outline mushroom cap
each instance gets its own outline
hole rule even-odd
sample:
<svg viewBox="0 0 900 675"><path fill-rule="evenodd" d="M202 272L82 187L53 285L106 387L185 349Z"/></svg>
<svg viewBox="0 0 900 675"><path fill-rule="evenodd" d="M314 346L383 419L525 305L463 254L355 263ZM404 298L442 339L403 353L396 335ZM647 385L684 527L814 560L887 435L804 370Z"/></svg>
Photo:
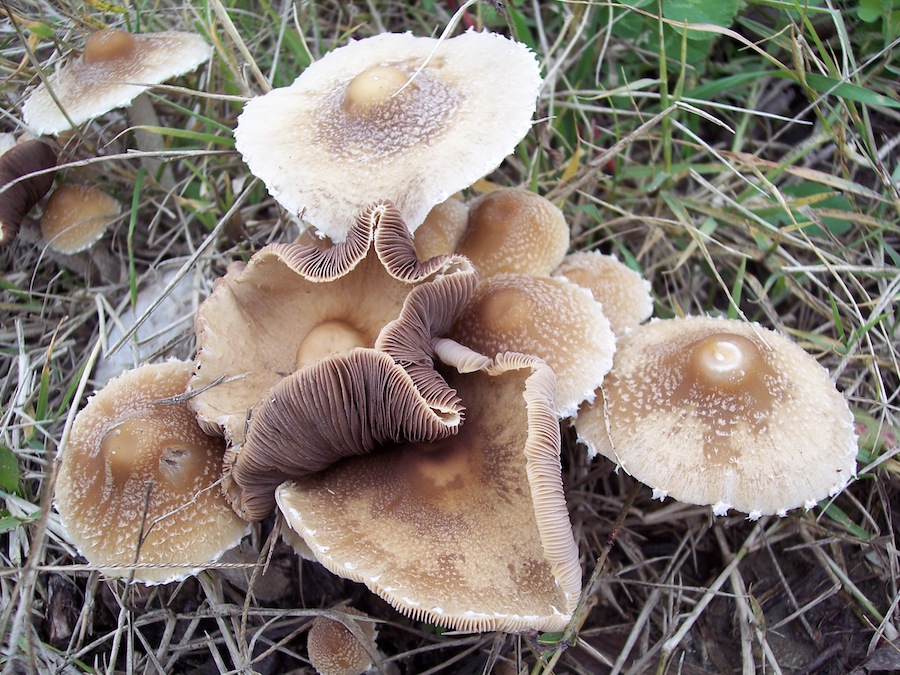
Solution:
<svg viewBox="0 0 900 675"><path fill-rule="evenodd" d="M506 353L473 373L445 375L466 405L466 420L456 435L430 443L412 442L382 446L371 454L338 463L323 472L282 485L275 496L288 524L305 539L315 557L334 574L363 583L406 615L458 630L487 631L561 630L569 620L580 593L581 570L561 482L559 425L553 409L554 375L538 358Z"/></svg>
<svg viewBox="0 0 900 675"><path fill-rule="evenodd" d="M27 140L8 148L0 157L0 249L14 241L24 217L50 189L53 183L55 172L49 172L23 179L28 174L53 168L57 165L56 152L47 144L38 140ZM13 186L8 184L17 181Z"/></svg>
<svg viewBox="0 0 900 675"><path fill-rule="evenodd" d="M288 244L271 244L254 255L247 265L233 262L224 278L217 279L212 295L201 305L196 320L198 345L197 370L190 387L199 392L191 401L203 426L211 433L225 433L236 445L242 441L248 413L271 387L295 371L333 354L345 353L356 347L373 348L382 331L388 329L383 348L400 360L418 363L428 345L404 342L404 335L420 336L447 329L471 294L475 281L471 266L462 257L438 257L420 265L404 223L390 204L378 203L368 207L366 220L376 222L374 247L345 274L331 280L307 278L316 265L307 265L311 248ZM411 368L414 381L430 382L427 368ZM432 290L415 290L424 283ZM404 321L393 323L404 314Z"/></svg>
<svg viewBox="0 0 900 675"><path fill-rule="evenodd" d="M218 485L224 448L223 440L203 434L187 404L163 400L183 394L192 371L191 363L171 361L127 371L98 392L77 416L64 452L56 487L55 504L72 543L94 565L111 576L126 576L128 565L150 563L159 567L137 568L133 579L151 584L175 581L195 573L240 541L249 526L238 518L221 494ZM169 567L168 565L191 563L197 567ZM142 527L145 537L139 544Z"/></svg>
<svg viewBox="0 0 900 675"><path fill-rule="evenodd" d="M432 208L422 224L415 230L414 243L420 260L427 260L433 257L454 252L459 240L466 228L468 208L464 202L454 197L450 197Z"/></svg>
<svg viewBox="0 0 900 675"><path fill-rule="evenodd" d="M49 247L61 253L72 254L85 250L101 238L107 229L117 219L122 209L118 201L95 186L84 184L66 184L58 187L51 195L47 202L41 220L42 234Z"/></svg>
<svg viewBox="0 0 900 675"><path fill-rule="evenodd" d="M39 85L31 94L23 106L24 120L33 132L40 135L60 133L115 108L127 106L136 97L151 86L193 70L210 58L212 49L199 34L173 31L158 33L131 34L117 29L105 29L92 34L87 40L83 54L66 65L48 78L49 85L70 119L60 110L44 84Z"/></svg>
<svg viewBox="0 0 900 675"><path fill-rule="evenodd" d="M518 273L540 275L548 275L562 262L569 245L569 228L560 209L540 195L521 188L499 188L482 195L470 202L467 227L455 250L471 259L482 279L501 273Z"/></svg>
<svg viewBox="0 0 900 675"><path fill-rule="evenodd" d="M373 666L372 657L356 636L340 621L324 616L318 616L313 622L307 637L307 648L310 662L320 675L361 675ZM369 621L355 621L349 618L345 619L361 630L371 649L375 648L376 631L375 624ZM340 608L346 615L365 616L361 612L350 607Z"/></svg>
<svg viewBox="0 0 900 675"><path fill-rule="evenodd" d="M575 422L579 439L594 453L607 456L662 497L666 495L688 503L711 505L718 516L734 508L756 518L802 506L810 509L819 500L839 492L855 474L857 444L852 415L845 399L837 392L826 371L812 357L786 337L753 323L704 317L652 321L636 328L619 342L614 365L603 385L603 397L580 410Z"/></svg>
<svg viewBox="0 0 900 675"><path fill-rule="evenodd" d="M482 354L512 351L539 356L554 370L558 381L556 407L560 417L573 417L582 401L593 400L595 391L612 365L615 348L615 339L601 307L586 290L561 278L539 277L526 274L499 274L481 282L449 334L454 340Z"/></svg>
<svg viewBox="0 0 900 675"><path fill-rule="evenodd" d="M574 283L591 291L593 296L601 305L615 335L621 337L635 327L649 318L653 312L653 302L650 283L639 274L612 256L605 255L597 251L584 251L568 254L555 271L553 276L561 276Z"/></svg>
<svg viewBox="0 0 900 675"><path fill-rule="evenodd" d="M288 87L276 89L247 103L235 129L236 145L253 174L262 179L271 195L291 213L302 217L335 242L342 242L358 210L378 199L392 199L413 233L433 206L497 167L529 130L541 81L536 57L527 47L497 34L470 31L445 41L389 32L350 43L314 62ZM489 63L474 76L472 64Z"/></svg>

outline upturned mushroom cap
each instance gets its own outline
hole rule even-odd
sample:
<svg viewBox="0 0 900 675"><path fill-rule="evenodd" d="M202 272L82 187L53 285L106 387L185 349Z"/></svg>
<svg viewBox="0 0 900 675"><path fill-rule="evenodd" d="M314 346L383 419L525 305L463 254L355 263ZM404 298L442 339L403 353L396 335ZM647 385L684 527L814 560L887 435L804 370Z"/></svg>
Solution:
<svg viewBox="0 0 900 675"><path fill-rule="evenodd" d="M236 145L251 170L288 211L303 218L337 243L342 242L358 210L378 199L392 199L412 232L420 225L432 207L495 168L528 132L541 80L535 56L523 45L496 34L471 32L443 41L404 34L382 34L336 49L308 67L291 86L274 90L247 103L235 131ZM472 64L492 64L474 74Z"/></svg>
<svg viewBox="0 0 900 675"><path fill-rule="evenodd" d="M584 400L593 400L595 391L612 365L615 339L601 307L586 290L566 280L522 274L500 274L481 282L449 334L453 339L482 354L515 351L540 357L553 369L558 379L556 405L560 417L572 417Z"/></svg>
<svg viewBox="0 0 900 675"><path fill-rule="evenodd" d="M118 201L95 186L84 184L66 184L59 187L53 192L48 200L41 219L42 234L49 247L61 253L72 254L87 249L103 236L108 227L116 220L122 208Z"/></svg>
<svg viewBox="0 0 900 675"><path fill-rule="evenodd" d="M513 273L548 275L562 262L569 245L569 228L561 211L551 202L538 194L519 188L499 188L478 197L469 204L467 227L455 251L470 257L482 279L501 273Z"/></svg>
<svg viewBox="0 0 900 675"><path fill-rule="evenodd" d="M24 217L50 189L53 183L55 172L49 172L26 178L29 174L53 168L57 163L56 153L48 144L37 140L30 140L13 145L0 155L0 248L5 247L15 239Z"/></svg>
<svg viewBox="0 0 900 675"><path fill-rule="evenodd" d="M653 304L650 283L633 270L613 257L596 251L578 252L567 255L555 271L553 276L561 276L574 283L589 290L602 307L615 335L621 337L635 327L649 318L653 312Z"/></svg>
<svg viewBox="0 0 900 675"><path fill-rule="evenodd" d="M307 637L307 648L310 662L320 675L361 675L374 665L369 652L356 636L340 621L324 616L319 616L314 620ZM356 621L346 618L361 631L368 644L370 651L375 649L376 630L373 621ZM363 617L364 613L346 606L340 610L346 614Z"/></svg>
<svg viewBox="0 0 900 675"><path fill-rule="evenodd" d="M57 134L115 108L126 106L136 97L151 86L193 70L211 57L212 50L202 37L196 34L176 31L159 33L132 34L116 29L105 29L92 34L86 42L83 54L66 65L48 78L49 84L66 114L62 112L44 84L39 85L31 94L23 107L25 122L35 134Z"/></svg>
<svg viewBox="0 0 900 675"><path fill-rule="evenodd" d="M351 271L330 281L312 280L299 268L308 261L308 251L291 244L271 244L254 255L248 264L233 263L198 311L196 324L198 339L197 372L190 385L198 394L191 400L201 422L210 433L225 433L233 443L240 444L249 412L269 390L283 378L326 357L359 347L372 348L383 330L392 324L384 349L411 363L414 380L430 381L426 368L412 368L428 358L420 353L430 345L405 341L403 336L438 335L431 330L446 330L475 288L474 272L463 257L444 256L420 264L403 221L389 204L378 203L365 210L376 223L375 244ZM440 400L440 390L424 394ZM394 323L406 311L406 322ZM401 354L409 346L415 356ZM418 289L424 283L430 290Z"/></svg>
<svg viewBox="0 0 900 675"><path fill-rule="evenodd" d="M659 320L638 327L620 341L613 367L603 385L603 397L580 410L575 422L579 439L587 445L591 454L600 453L616 462L631 475L653 488L657 497L671 496L683 502L712 505L719 516L734 508L756 518L802 506L810 509L817 501L840 491L854 475L857 446L852 416L846 401L836 390L827 373L809 354L780 334L751 323L703 317L690 317L681 319Z"/></svg>
<svg viewBox="0 0 900 675"><path fill-rule="evenodd" d="M506 353L472 374L447 373L447 378L466 405L466 420L457 435L429 443L413 442L387 445L366 456L347 460L313 476L285 484L276 491L278 504L289 525L301 534L318 560L334 574L363 583L406 615L458 630L487 631L561 630L569 620L580 592L581 570L562 488L559 425L553 409L554 378L551 370L534 357Z"/></svg>
<svg viewBox="0 0 900 675"><path fill-rule="evenodd" d="M249 521L259 521L275 509L275 490L284 481L309 475L323 470L342 459L370 454L378 445L411 441L430 441L455 433L462 421L463 407L457 395L432 368L433 385L424 387L427 399L405 369L393 361L387 353L373 349L355 349L347 353L325 358L288 376L267 392L254 410L242 445L226 459L226 489L234 510ZM431 395L439 387L438 396Z"/></svg>
<svg viewBox="0 0 900 675"><path fill-rule="evenodd" d="M191 363L172 361L125 372L96 394L76 418L64 452L56 487L56 505L71 541L92 564L111 576L128 576L128 565L149 563L159 567L137 568L133 579L151 584L178 580L195 573L239 542L248 530L221 495L218 484L224 448L222 440L202 433L188 405L165 400L183 394L193 368ZM170 567L190 563L197 567Z"/></svg>

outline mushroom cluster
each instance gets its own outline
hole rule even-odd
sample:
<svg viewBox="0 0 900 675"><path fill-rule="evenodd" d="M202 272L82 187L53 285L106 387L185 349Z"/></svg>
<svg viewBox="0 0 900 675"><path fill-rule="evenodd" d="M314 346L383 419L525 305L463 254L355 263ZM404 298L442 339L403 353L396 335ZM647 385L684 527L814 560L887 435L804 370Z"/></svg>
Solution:
<svg viewBox="0 0 900 675"><path fill-rule="evenodd" d="M56 503L82 554L110 572L152 559L153 541L143 528L200 507L200 497L211 497L241 528L278 510L307 554L336 574L362 583L409 616L459 630L562 630L571 619L581 588L581 570L562 485L560 422L570 421L592 456L603 453L663 496L712 505L717 515L735 507L755 517L813 504L843 488L854 473L855 441L848 407L814 359L781 336L751 324L707 318L647 321L654 310L647 282L616 259L596 252L569 253L569 227L558 206L518 187L494 190L464 203L451 196L497 166L528 131L541 81L538 64L527 47L499 35L471 31L446 41L387 33L334 50L286 87L248 101L234 131L238 150L278 203L310 228L295 242L269 244L244 262L232 262L196 315L197 352L194 366L176 388L144 394L137 414L117 409L99 432L80 431L100 405L105 388L78 417L75 428L88 450L65 450L62 475L98 471L92 491L109 498L119 483L145 484L146 492L120 506L142 514L126 535L125 559L98 554L72 523L87 501L60 488ZM171 478L182 465L202 463L181 444L151 451L138 443L157 411L179 409L163 438L203 438L220 453L203 479ZM794 418L813 400L821 402L813 422L823 436L779 426L776 417ZM171 479L189 486L183 501L153 501ZM480 78L470 78L471 63L489 60L496 66ZM87 468L82 456L100 457L101 470ZM136 579L168 581L169 571ZM798 467L792 461L818 462L816 470ZM212 561L219 550L196 553Z"/></svg>

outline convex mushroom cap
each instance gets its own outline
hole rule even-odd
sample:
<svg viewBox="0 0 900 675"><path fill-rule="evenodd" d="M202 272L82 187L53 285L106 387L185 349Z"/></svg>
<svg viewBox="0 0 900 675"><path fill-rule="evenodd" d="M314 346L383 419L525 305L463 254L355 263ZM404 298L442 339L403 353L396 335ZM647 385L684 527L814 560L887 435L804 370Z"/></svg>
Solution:
<svg viewBox="0 0 900 675"><path fill-rule="evenodd" d="M650 292L650 283L638 273L612 256L603 254L597 251L583 251L568 254L554 272L554 276L560 276L590 291L595 299L601 304L615 335L620 337L649 318L653 312L653 301Z"/></svg>
<svg viewBox="0 0 900 675"><path fill-rule="evenodd" d="M424 222L415 230L414 243L420 260L427 260L435 256L454 252L458 243L466 228L468 208L464 202L454 197L450 198L434 206L429 212Z"/></svg>
<svg viewBox="0 0 900 675"><path fill-rule="evenodd" d="M602 387L602 397L580 410L575 422L579 439L594 453L604 454L640 481L653 488L656 497L669 496L688 503L711 505L718 516L733 508L756 518L802 506L812 508L818 501L839 492L855 474L857 442L852 415L845 399L837 392L826 371L811 356L785 337L753 323L705 317L658 320L638 327L619 341L613 367Z"/></svg>
<svg viewBox="0 0 900 675"><path fill-rule="evenodd" d="M487 631L562 630L571 617L581 589L581 571L562 486L560 459L560 429L553 407L555 379L551 370L538 358L508 353L489 360L447 340L439 340L437 349L442 360L457 362L467 371L476 360L481 366L464 375L452 367L445 377L466 404L466 420L456 435L432 442L412 442L386 445L371 454L343 461L318 474L286 483L278 489L276 498L287 523L305 539L315 557L334 574L363 583L406 615L458 630Z"/></svg>
<svg viewBox="0 0 900 675"><path fill-rule="evenodd" d="M472 259L481 280L500 273L517 273L547 276L562 262L569 245L569 227L560 209L544 197L521 188L498 188L476 198L469 203L467 226L455 250Z"/></svg>
<svg viewBox="0 0 900 675"><path fill-rule="evenodd" d="M344 621L350 622L359 630L367 644L364 646L357 636L341 621L325 616L319 616L314 620L307 637L307 648L310 662L320 675L361 675L374 666L370 651L375 651L376 629L372 621L355 621L347 616ZM363 613L348 606L340 609L345 615L364 617Z"/></svg>
<svg viewBox="0 0 900 675"><path fill-rule="evenodd" d="M209 59L212 52L211 48L199 34L173 31L158 33L131 34L117 29L105 29L92 34L86 42L83 54L48 77L48 83L60 104L57 104L44 84L38 85L23 106L25 122L35 134L55 134L69 129L115 108L126 106L136 97L151 86L190 71Z"/></svg>
<svg viewBox="0 0 900 675"><path fill-rule="evenodd" d="M156 565L135 570L134 579L150 584L171 582L195 573L239 542L249 528L232 510L218 489L225 443L202 432L187 404L170 400L183 394L192 371L191 363L172 361L127 371L98 392L76 418L64 452L56 487L56 506L72 543L92 564L111 576L129 576L128 566L136 563ZM177 563L197 566L170 567Z"/></svg>
<svg viewBox="0 0 900 675"><path fill-rule="evenodd" d="M394 201L412 233L422 223L431 207L494 169L529 131L541 80L535 55L525 46L496 34L470 31L440 43L437 39L387 33L354 42L331 52L307 68L290 87L276 89L247 103L235 131L236 144L253 174L261 178L272 195L291 213L303 218L336 242L341 242L359 210L379 198Z"/></svg>
<svg viewBox="0 0 900 675"><path fill-rule="evenodd" d="M57 188L51 195L46 204L41 220L41 228L43 237L49 247L63 254L73 254L87 249L103 236L108 227L118 218L122 207L116 199L94 186L85 184L66 184Z"/></svg>
<svg viewBox="0 0 900 675"><path fill-rule="evenodd" d="M593 299L589 291L562 278L541 277L528 274L497 274L480 283L471 299L449 333L449 337L479 353L491 355L507 351L519 352L540 357L552 368L558 380L556 407L561 418L573 416L582 402L593 399L597 388L611 367L616 346L614 336L600 304Z"/></svg>

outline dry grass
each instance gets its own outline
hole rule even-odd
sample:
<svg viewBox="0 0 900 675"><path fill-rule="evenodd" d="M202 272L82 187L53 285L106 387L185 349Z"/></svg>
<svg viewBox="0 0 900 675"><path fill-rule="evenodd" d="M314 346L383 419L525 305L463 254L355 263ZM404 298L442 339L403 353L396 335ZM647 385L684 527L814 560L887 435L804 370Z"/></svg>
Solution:
<svg viewBox="0 0 900 675"><path fill-rule="evenodd" d="M790 335L827 367L851 403L862 433L858 479L828 507L750 523L740 515L713 519L708 508L651 501L650 492L599 459L591 464L569 437L564 446L565 485L589 584L577 626L565 635L454 635L406 620L360 586L336 579L271 537L273 522L263 522L242 556L182 584L150 588L103 580L67 544L50 504L57 449L85 395L101 384L90 376L93 360L110 353L109 329L119 320L127 330L145 310L126 315L137 291L163 270L174 270L152 300L183 275L189 280L188 307L152 313L175 325L159 355L191 356L190 314L228 263L292 233L291 226L233 151L230 133L244 97L290 82L307 62L348 39L388 30L438 33L456 6L440 2L260 3L224 0L234 28L223 22L220 4L160 1L123 8L105 3L0 2L1 130L18 130L23 92L96 25L197 29L216 45L213 62L172 86L154 90L176 186L168 191L142 170L123 114L109 114L59 139L64 180L95 183L127 205L120 223L91 251L64 259L42 246L33 221L0 257L0 452L5 506L0 514L0 629L4 672L308 672L303 635L312 616L346 601L378 619L386 671L468 673L735 672L834 673L899 668L898 445L900 221L899 110L872 97L889 91L900 66L889 33L868 35L872 28L831 13L790 14L780 3L751 4L701 63L673 52L661 59L654 2L640 15L591 3L514 3L509 23L536 48L547 77L534 130L491 180L526 185L558 200L572 226L574 248L613 251L652 280L658 316L710 312L750 318ZM482 2L466 14L463 22L508 32L508 21ZM862 90L830 89L809 74L842 78ZM271 553L269 572L262 577L255 563L259 549ZM762 69L768 74L732 84L729 79ZM644 20L631 31L623 16ZM131 358L131 340L119 350Z"/></svg>

